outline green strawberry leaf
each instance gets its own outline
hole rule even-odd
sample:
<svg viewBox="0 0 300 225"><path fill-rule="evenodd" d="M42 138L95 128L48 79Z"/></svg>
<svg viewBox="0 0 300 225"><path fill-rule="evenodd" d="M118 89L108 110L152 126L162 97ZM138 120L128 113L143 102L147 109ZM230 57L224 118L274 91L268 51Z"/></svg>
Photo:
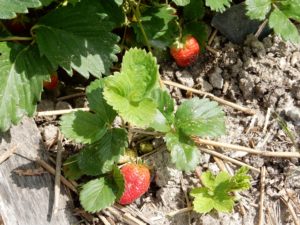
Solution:
<svg viewBox="0 0 300 225"><path fill-rule="evenodd" d="M11 124L17 124L24 115L32 116L36 109L36 103L40 98L43 87L43 80L49 79L50 71L54 71L47 59L40 55L36 45L32 45L25 47L19 44L0 42L0 131L4 131L8 130Z"/></svg>
<svg viewBox="0 0 300 225"><path fill-rule="evenodd" d="M119 48L116 44L119 38L110 32L114 28L114 24L109 21L107 14L101 13L103 9L99 1L95 0L86 0L80 2L74 6L68 5L57 9L47 14L39 20L38 24L33 27L32 31L35 35L38 46L39 46L40 54L46 56L51 63L56 66L60 66L66 70L69 74L72 74L72 69L76 70L85 77L88 78L90 74L99 78L103 74L107 74L113 61L118 61L115 54L119 52Z"/></svg>
<svg viewBox="0 0 300 225"><path fill-rule="evenodd" d="M204 187L199 187L201 188L195 188L189 193L195 198L193 201L193 210L199 213L207 213L211 211L214 207L214 200L210 194L208 189Z"/></svg>
<svg viewBox="0 0 300 225"><path fill-rule="evenodd" d="M47 6L51 4L54 0L39 0L43 6Z"/></svg>
<svg viewBox="0 0 300 225"><path fill-rule="evenodd" d="M127 146L127 134L125 130L120 128L113 128L108 130L104 136L97 142L92 145L86 146L80 153L78 159L78 163L80 168L84 173L88 175L95 176L105 173L112 170L114 163L118 162L121 155L123 155Z"/></svg>
<svg viewBox="0 0 300 225"><path fill-rule="evenodd" d="M89 85L86 90L86 93L89 104L89 108L94 112L101 117L102 120L109 124L111 124L114 120L117 114L110 105L109 106L103 96L104 81L100 79L96 80Z"/></svg>
<svg viewBox="0 0 300 225"><path fill-rule="evenodd" d="M156 89L151 93L152 97L155 101L157 105L158 110L161 112L168 121L168 122L173 123L174 117L174 109L175 105L174 101L167 90L163 90L159 88L157 89Z"/></svg>
<svg viewBox="0 0 300 225"><path fill-rule="evenodd" d="M216 102L206 99L192 98L194 99L184 101L179 107L175 115L175 127L182 130L186 135L192 135L203 136L216 137L225 133L225 126L224 113L221 109Z"/></svg>
<svg viewBox="0 0 300 225"><path fill-rule="evenodd" d="M80 194L80 202L84 209L88 212L94 213L103 209L113 204L117 198L117 195L119 195L119 185L115 183L114 179L110 177L100 177L102 178L94 179L92 180L83 185Z"/></svg>
<svg viewBox="0 0 300 225"><path fill-rule="evenodd" d="M119 200L122 196L124 192L125 188L125 181L123 175L120 170L117 166L114 166L113 169L113 177L114 181L118 188L117 189L118 191L116 193L116 200Z"/></svg>
<svg viewBox="0 0 300 225"><path fill-rule="evenodd" d="M247 174L249 170L247 167L241 167L235 174L231 179L230 182L230 186L231 190L236 191L245 190L249 189L251 185L250 182L250 176L248 175Z"/></svg>
<svg viewBox="0 0 300 225"><path fill-rule="evenodd" d="M298 31L296 27L283 12L276 8L272 11L272 12L269 18L269 24L270 28L273 28L276 34L282 37L284 40L293 42L294 43L300 43L300 36Z"/></svg>
<svg viewBox="0 0 300 225"><path fill-rule="evenodd" d="M98 115L90 112L78 111L73 113L62 115L60 124L61 126L61 130L65 137L70 139L78 143L83 143L88 144L93 143L101 139L107 130L107 127L104 120Z"/></svg>
<svg viewBox="0 0 300 225"><path fill-rule="evenodd" d="M190 3L185 6L183 10L183 15L185 20L187 21L191 20L195 20L203 18L203 17L205 13L205 9L203 0L191 0Z"/></svg>
<svg viewBox="0 0 300 225"><path fill-rule="evenodd" d="M164 132L169 132L171 128L171 124L173 123L174 119L174 101L166 90L163 90L159 88L160 89L156 89L151 93L152 97L156 103L157 107L156 113L153 121L149 126L153 128L157 131Z"/></svg>
<svg viewBox="0 0 300 225"><path fill-rule="evenodd" d="M282 1L278 2L280 10L289 18L293 19L299 22L300 22L300 5L298 0L284 0L286 1Z"/></svg>
<svg viewBox="0 0 300 225"><path fill-rule="evenodd" d="M83 174L79 167L78 162L78 154L75 154L71 156L64 162L63 167L64 176L69 179L72 180L76 180L80 178Z"/></svg>
<svg viewBox="0 0 300 225"><path fill-rule="evenodd" d="M246 14L253 20L255 19L260 20L264 20L271 9L272 0L246 0L246 6L247 12Z"/></svg>
<svg viewBox="0 0 300 225"><path fill-rule="evenodd" d="M146 53L145 51L134 48L126 52L123 58L121 73L116 72L113 76L110 76L105 79L104 97L108 104L112 106L124 120L137 126L145 127L149 125L154 118L156 113L156 104L150 97L152 90L158 86L158 67L155 59L150 53Z"/></svg>
<svg viewBox="0 0 300 225"><path fill-rule="evenodd" d="M211 8L211 10L219 12L224 12L227 6L228 7L229 7L231 2L233 1L231 0L205 0L206 4L206 6Z"/></svg>
<svg viewBox="0 0 300 225"><path fill-rule="evenodd" d="M28 8L36 8L42 6L41 2L38 0L21 0L23 1L17 0L0 0L0 19L11 19L16 17L17 15L17 13L28 13Z"/></svg>
<svg viewBox="0 0 300 225"><path fill-rule="evenodd" d="M176 10L168 5L164 5L160 4L159 6L155 6L147 8L146 10L141 13L142 14L140 19L145 32L151 45L154 47L163 49L171 45L179 35L179 31L178 26L176 23L177 16L175 14ZM143 34L138 23L134 23L133 26L134 30L137 35L137 40L142 43L146 44Z"/></svg>
<svg viewBox="0 0 300 225"><path fill-rule="evenodd" d="M171 0L178 6L185 6L189 4L190 4L190 0Z"/></svg>
<svg viewBox="0 0 300 225"><path fill-rule="evenodd" d="M191 192L191 196L195 197L194 202L193 201L195 211L201 213L207 213L214 209L221 212L231 212L234 206L234 196L232 195L232 191L245 190L250 188L250 177L246 174L249 170L245 167L241 167L232 177L226 172L221 172L215 176L209 171L202 173L201 178L202 183L205 187L198 188L194 188Z"/></svg>
<svg viewBox="0 0 300 225"><path fill-rule="evenodd" d="M176 165L177 169L188 171L194 170L197 165L198 165L199 161L200 154L198 149L193 141L188 137L179 132L177 133L172 133L170 132L165 135L165 139L168 150L171 151L171 155L172 161Z"/></svg>

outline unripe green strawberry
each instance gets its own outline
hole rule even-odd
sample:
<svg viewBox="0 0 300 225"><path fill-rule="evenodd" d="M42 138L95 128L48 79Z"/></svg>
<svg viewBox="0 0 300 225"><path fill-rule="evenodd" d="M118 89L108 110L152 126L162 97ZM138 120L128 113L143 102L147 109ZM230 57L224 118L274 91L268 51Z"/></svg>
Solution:
<svg viewBox="0 0 300 225"><path fill-rule="evenodd" d="M142 196L148 190L150 183L150 173L149 169L145 165L139 164L130 163L128 164L127 164L121 168L121 172L123 175L125 183L125 188L124 192L119 201L120 204L124 205L129 204L136 200L138 198Z"/></svg>
<svg viewBox="0 0 300 225"><path fill-rule="evenodd" d="M175 43L170 49L170 53L175 60L178 66L185 67L189 66L196 61L197 58L200 50L200 47L197 40L192 36L190 35L188 35L183 38L183 42L181 43Z"/></svg>

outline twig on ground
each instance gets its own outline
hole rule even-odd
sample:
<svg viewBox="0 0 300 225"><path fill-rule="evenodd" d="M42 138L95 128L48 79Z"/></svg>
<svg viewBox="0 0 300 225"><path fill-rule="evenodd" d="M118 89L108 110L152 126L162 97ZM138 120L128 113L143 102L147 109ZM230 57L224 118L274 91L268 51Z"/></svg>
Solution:
<svg viewBox="0 0 300 225"><path fill-rule="evenodd" d="M228 149L234 150L247 152L252 154L256 154L261 156L272 157L292 158L300 158L300 153L298 152L275 152L263 151L242 146L225 143L213 141L211 140L207 140L199 138L193 138L196 143L201 145L202 144L207 145L211 145L217 147L222 147Z"/></svg>
<svg viewBox="0 0 300 225"><path fill-rule="evenodd" d="M206 50L218 56L219 54L220 56L220 51L217 50L213 48L208 45L204 47L206 48Z"/></svg>
<svg viewBox="0 0 300 225"><path fill-rule="evenodd" d="M63 149L62 142L62 135L58 130L57 134L58 132L57 152L56 159L55 178L54 195L53 211L53 215L54 215L58 212L59 206L60 187L61 170L62 160L62 153Z"/></svg>
<svg viewBox="0 0 300 225"><path fill-rule="evenodd" d="M260 181L260 195L259 206L258 221L257 225L263 225L265 222L264 207L265 191L265 182L266 170L264 166L261 168Z"/></svg>
<svg viewBox="0 0 300 225"><path fill-rule="evenodd" d="M268 126L271 114L271 108L268 108L265 119L264 128L263 126L263 131L261 132L266 133L267 127Z"/></svg>
<svg viewBox="0 0 300 225"><path fill-rule="evenodd" d="M269 19L265 19L261 25L259 27L254 36L257 38L258 38L267 24L268 20Z"/></svg>
<svg viewBox="0 0 300 225"><path fill-rule="evenodd" d="M119 204L115 203L114 206L114 207L119 209L120 210L125 213L131 213L133 216L138 217L143 221L146 223L151 224L151 221L147 218L139 211L134 208L129 206L125 207Z"/></svg>
<svg viewBox="0 0 300 225"><path fill-rule="evenodd" d="M135 218L128 213L126 213L122 214L119 210L113 207L107 207L106 210L107 210L111 213L122 222L124 222L130 225L145 225L147 224Z"/></svg>
<svg viewBox="0 0 300 225"><path fill-rule="evenodd" d="M296 225L300 225L300 221L299 218L298 218L293 206L291 203L289 198L284 196L281 196L280 198L282 201L287 207L292 217L295 224Z"/></svg>
<svg viewBox="0 0 300 225"><path fill-rule="evenodd" d="M184 208L170 212L166 214L166 216L173 217L176 215L192 211L193 209L193 207L188 207Z"/></svg>
<svg viewBox="0 0 300 225"><path fill-rule="evenodd" d="M104 225L113 225L102 215L98 215L99 219L103 222Z"/></svg>
<svg viewBox="0 0 300 225"><path fill-rule="evenodd" d="M209 47L212 43L218 31L216 28L211 35L208 41L208 42Z"/></svg>
<svg viewBox="0 0 300 225"><path fill-rule="evenodd" d="M55 175L55 169L48 164L44 161L41 159L36 159L35 162L37 163L45 169L50 173L53 175ZM60 176L60 181L65 185L71 190L75 193L78 194L78 192L75 186L64 177L62 176Z"/></svg>
<svg viewBox="0 0 300 225"><path fill-rule="evenodd" d="M57 101L62 101L74 98L81 97L85 96L86 94L83 92L79 92L81 93L76 93L65 96L64 96L57 98Z"/></svg>
<svg viewBox="0 0 300 225"><path fill-rule="evenodd" d="M89 111L91 110L87 107L83 108L79 108L71 109L59 110L45 111L37 112L35 116L39 117L46 116L53 116L66 114L79 111Z"/></svg>
<svg viewBox="0 0 300 225"><path fill-rule="evenodd" d="M162 82L167 85L173 86L184 90L190 91L194 93L202 95L207 96L213 100L225 105L229 106L236 109L244 112L248 114L254 115L255 113L255 111L251 109L244 107L229 101L227 101L221 98L217 97L210 93L202 91L179 84L175 82L171 81L163 80Z"/></svg>
<svg viewBox="0 0 300 225"><path fill-rule="evenodd" d="M202 147L200 148L199 149L204 152L212 155L225 160L241 166L245 166L252 170L256 172L260 172L260 170L243 162L237 160L227 156L215 151L209 149L203 148Z"/></svg>
<svg viewBox="0 0 300 225"><path fill-rule="evenodd" d="M0 164L2 163L12 155L14 154L17 148L17 146L14 146L12 147L4 152L4 153L0 155Z"/></svg>
<svg viewBox="0 0 300 225"><path fill-rule="evenodd" d="M248 134L252 128L253 128L255 124L257 119L257 115L254 115L252 118L250 123L246 131L246 134Z"/></svg>

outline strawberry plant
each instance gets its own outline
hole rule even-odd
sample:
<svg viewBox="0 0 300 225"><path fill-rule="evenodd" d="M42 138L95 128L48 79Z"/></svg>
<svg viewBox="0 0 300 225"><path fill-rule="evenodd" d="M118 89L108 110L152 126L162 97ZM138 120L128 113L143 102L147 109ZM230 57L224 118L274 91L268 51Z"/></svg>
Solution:
<svg viewBox="0 0 300 225"><path fill-rule="evenodd" d="M247 176L248 168L244 167L241 167L234 176L230 176L227 172L221 172L215 176L210 172L206 172L201 175L201 181L204 187L194 188L190 194L195 198L193 202L194 208L195 211L201 213L207 213L214 209L223 212L231 212L233 209L235 198L233 192L250 189L250 176Z"/></svg>
<svg viewBox="0 0 300 225"><path fill-rule="evenodd" d="M121 202L119 193L123 193L125 185L118 185L125 182L119 176L115 179L114 173L119 174L116 164L128 145L127 132L124 127L113 127L113 121L118 114L126 123L139 128L151 129L160 132L164 138L173 162L177 168L186 171L191 171L199 164L200 153L191 136L216 137L225 133L224 113L217 104L206 99L193 98L185 101L175 111L175 105L167 90L159 84L158 66L155 58L144 50L134 48L127 51L124 55L120 72L116 72L112 75L92 82L86 92L91 112L80 111L62 116L61 121L61 129L66 137L76 142L86 144L84 148L76 155L69 158L65 165L65 175L70 178L78 179L82 174L98 177L83 185L80 197L81 202L85 209L92 212L100 210L117 201ZM102 202L100 196L105 195L111 200ZM97 192L91 192L91 186L95 186ZM87 199L95 199L94 204L89 203Z"/></svg>

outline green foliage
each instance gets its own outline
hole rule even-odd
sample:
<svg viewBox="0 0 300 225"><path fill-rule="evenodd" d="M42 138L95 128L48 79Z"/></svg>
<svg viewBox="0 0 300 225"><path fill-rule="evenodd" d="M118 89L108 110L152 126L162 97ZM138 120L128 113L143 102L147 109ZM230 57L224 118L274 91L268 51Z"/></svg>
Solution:
<svg viewBox="0 0 300 225"><path fill-rule="evenodd" d="M194 170L197 165L198 165L199 161L199 155L200 157L199 151L197 147L193 141L191 139L180 132L174 133L170 132L166 134L165 139L167 147L171 152L171 154L172 162L175 163L176 167L177 168L181 170L188 171Z"/></svg>
<svg viewBox="0 0 300 225"><path fill-rule="evenodd" d="M294 43L300 43L300 38L299 33L296 27L283 12L278 9L274 9L271 14L269 20L269 26L274 29L275 33L276 33L284 39L288 41L290 41Z"/></svg>
<svg viewBox="0 0 300 225"><path fill-rule="evenodd" d="M231 192L237 191L246 190L250 188L250 176L247 176L248 168L242 166L236 173L232 178L227 172L221 172L215 176L210 172L204 172L201 176L201 180L204 187L195 188L191 191L191 195L195 198L193 203L195 211L201 213L207 213L214 209L221 212L231 212L233 208L234 204L234 197Z"/></svg>
<svg viewBox="0 0 300 225"><path fill-rule="evenodd" d="M185 6L191 3L189 2L192 0L171 0L178 6Z"/></svg>
<svg viewBox="0 0 300 225"><path fill-rule="evenodd" d="M160 5L158 6L153 6L148 8L142 12L142 16L140 18L143 27L151 45L158 48L165 48L170 46L174 41L178 37L179 33L178 25L176 23L176 19L178 18L175 14L176 10L168 5ZM135 32L136 32L138 41L145 44L145 40L140 27L138 23L132 23L133 27Z"/></svg>
<svg viewBox="0 0 300 225"><path fill-rule="evenodd" d="M183 131L186 135L207 136L212 137L216 137L225 133L225 128L224 113L220 107L218 107L217 103L210 101L207 99L192 98L194 99L184 101L180 106L177 111L175 115L175 127Z"/></svg>
<svg viewBox="0 0 300 225"><path fill-rule="evenodd" d="M113 204L117 200L119 199L123 192L124 188L124 180L118 168L116 166L113 171L113 175L108 177L101 177L90 181L82 186L82 189L80 193L80 201L85 210L89 212L96 212L101 210Z"/></svg>
<svg viewBox="0 0 300 225"><path fill-rule="evenodd" d="M78 154L75 154L71 156L64 162L63 166L63 170L65 177L72 180L76 180L80 178L83 174L84 175L80 168L79 169L78 160Z"/></svg>
<svg viewBox="0 0 300 225"><path fill-rule="evenodd" d="M58 9L49 13L40 19L37 25L32 28L36 36L36 40L40 50L40 54L46 56L52 65L63 67L71 75L73 68L88 79L90 73L96 77L100 77L104 73L108 73L110 67L113 61L118 61L115 55L119 50L117 45L118 37L110 32L115 26L107 18L107 14L101 13L102 7L99 1L93 0L89 0L80 2L74 6L70 5Z"/></svg>
<svg viewBox="0 0 300 225"><path fill-rule="evenodd" d="M118 161L121 155L123 155L127 146L127 133L124 129L118 128L112 128L107 131L103 137L92 145L87 146L79 152L78 161L79 167L85 174L95 176L109 172L112 168L114 164Z"/></svg>
<svg viewBox="0 0 300 225"><path fill-rule="evenodd" d="M210 7L211 9L211 10L219 12L224 12L226 8L230 6L231 0L205 0L206 2L206 6Z"/></svg>
<svg viewBox="0 0 300 225"><path fill-rule="evenodd" d="M28 12L28 8L34 8L42 6L42 5L41 1L37 0L25 0L21 1L17 0L0 0L0 19L11 19L17 16L16 13L26 13Z"/></svg>
<svg viewBox="0 0 300 225"><path fill-rule="evenodd" d="M264 20L265 19L268 12L270 11L272 2L271 0L248 0L246 1L247 15L252 19Z"/></svg>
<svg viewBox="0 0 300 225"><path fill-rule="evenodd" d="M183 10L183 16L186 21L193 20L201 19L204 15L205 13L205 9L203 0L191 0L190 3L185 6Z"/></svg>
<svg viewBox="0 0 300 225"><path fill-rule="evenodd" d="M153 99L151 99L151 93L154 88L158 86L158 67L154 58L151 54L147 53L143 50L135 49L131 49L125 53L122 64L121 73L115 73L114 76L110 76L105 79L104 97L108 104L110 104L120 115L124 120L137 126L144 127L148 126L155 116L156 110L156 105Z"/></svg>
<svg viewBox="0 0 300 225"><path fill-rule="evenodd" d="M43 84L43 80L49 79L49 72L52 68L49 62L42 56L40 56L37 46L35 44L27 47L19 44L0 42L0 131L5 131L10 128L11 123L16 124L19 122L24 115L32 116L36 110L36 106L34 103L40 99Z"/></svg>
<svg viewBox="0 0 300 225"><path fill-rule="evenodd" d="M252 19L264 20L268 16L269 21L268 23L270 27L274 29L275 33L283 38L284 40L293 42L294 43L300 43L300 36L298 31L296 27L290 19L293 19L299 22L300 20L300 12L299 14L300 6L299 1L295 0L290 0L276 1L276 2L269 0L246 0L247 11L247 15Z"/></svg>
<svg viewBox="0 0 300 225"><path fill-rule="evenodd" d="M107 128L105 125L105 123L99 115L88 112L80 111L79 111L68 114L62 116L60 126L61 124L61 129L65 136L65 137L70 139L78 143L85 143L87 144L92 143L100 139L106 132Z"/></svg>

